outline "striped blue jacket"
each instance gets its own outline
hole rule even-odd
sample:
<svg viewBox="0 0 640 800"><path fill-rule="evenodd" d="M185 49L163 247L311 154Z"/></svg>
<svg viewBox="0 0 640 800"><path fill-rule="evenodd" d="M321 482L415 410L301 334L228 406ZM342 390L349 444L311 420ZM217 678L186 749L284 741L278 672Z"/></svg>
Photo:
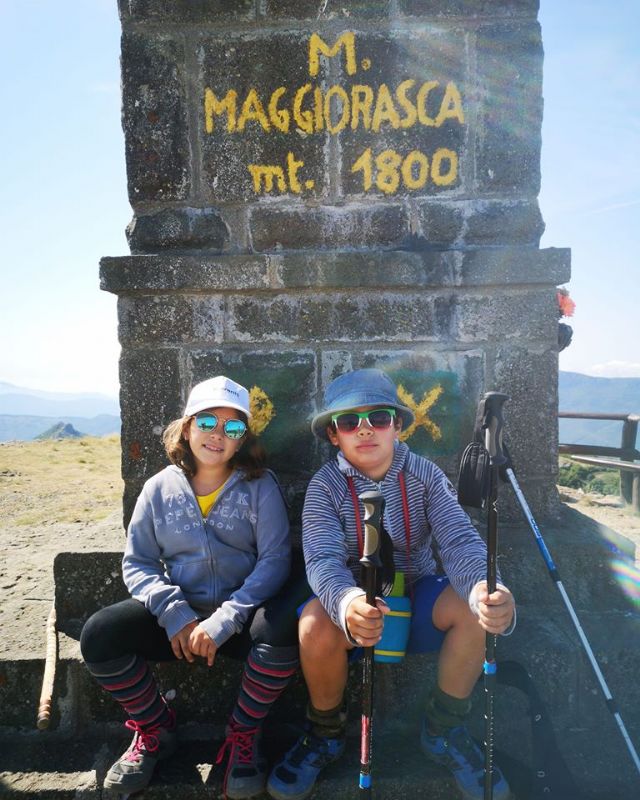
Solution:
<svg viewBox="0 0 640 800"><path fill-rule="evenodd" d="M377 483L363 475L339 452L336 459L323 466L311 479L306 494L303 513L303 548L309 584L334 622L347 633L345 618L347 607L354 597L364 593L358 587L360 557L353 500L345 477L352 476L357 494L377 487L385 498L384 524L393 542L396 569L404 572L408 583L438 571L432 548L435 541L444 570L456 592L467 601L475 584L486 578L486 546L467 515L458 503L455 489L444 473L433 463L411 452L405 443L397 443L392 464L382 482ZM404 470L410 518L410 558L407 564L407 549L401 489L398 476ZM364 521L364 507L360 501L360 516Z"/></svg>

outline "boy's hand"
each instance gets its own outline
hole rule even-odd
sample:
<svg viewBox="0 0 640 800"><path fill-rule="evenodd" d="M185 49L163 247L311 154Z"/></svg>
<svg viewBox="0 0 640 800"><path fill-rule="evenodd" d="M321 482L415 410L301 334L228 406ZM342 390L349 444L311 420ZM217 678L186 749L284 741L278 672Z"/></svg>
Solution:
<svg viewBox="0 0 640 800"><path fill-rule="evenodd" d="M171 645L174 655L179 659L185 658L190 664L195 660L189 644L189 638L191 633L198 623L196 621L192 621L185 626L176 634L170 640Z"/></svg>
<svg viewBox="0 0 640 800"><path fill-rule="evenodd" d="M363 595L351 601L347 607L346 620L350 635L360 646L367 647L373 646L381 639L384 621L384 615L388 613L390 609L382 599L376 597L376 607L369 605Z"/></svg>
<svg viewBox="0 0 640 800"><path fill-rule="evenodd" d="M194 654L201 656L207 660L207 664L210 668L213 665L217 651L217 646L205 630L199 625L193 629L189 638L189 646Z"/></svg>
<svg viewBox="0 0 640 800"><path fill-rule="evenodd" d="M480 581L474 588L471 595L475 594L476 605L479 621L483 629L492 634L501 634L508 628L512 621L515 607L515 602L512 594L505 586L498 584L495 592L488 594L486 581Z"/></svg>

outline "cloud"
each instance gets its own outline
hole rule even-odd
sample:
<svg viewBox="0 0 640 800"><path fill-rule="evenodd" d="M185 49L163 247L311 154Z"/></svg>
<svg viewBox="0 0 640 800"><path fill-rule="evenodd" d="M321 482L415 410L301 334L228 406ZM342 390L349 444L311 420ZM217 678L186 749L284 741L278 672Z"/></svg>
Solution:
<svg viewBox="0 0 640 800"><path fill-rule="evenodd" d="M590 211L585 212L585 216L589 216L606 212L635 206L640 204L640 200L633 200L631 201L618 203L609 205L599 208L594 209Z"/></svg>
<svg viewBox="0 0 640 800"><path fill-rule="evenodd" d="M586 374L598 377L640 377L640 363L636 362L614 361L616 360L594 365L586 369Z"/></svg>

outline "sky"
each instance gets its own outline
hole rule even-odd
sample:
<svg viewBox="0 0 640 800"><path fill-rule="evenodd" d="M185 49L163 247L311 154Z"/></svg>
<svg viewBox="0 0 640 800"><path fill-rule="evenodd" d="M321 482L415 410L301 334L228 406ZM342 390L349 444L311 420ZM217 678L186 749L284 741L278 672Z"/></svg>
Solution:
<svg viewBox="0 0 640 800"><path fill-rule="evenodd" d="M99 290L98 259L129 253L124 230L132 214L127 198L123 135L120 122L119 25L116 0L0 0L0 100L4 111L0 134L0 234L2 243L0 309L0 381L45 391L118 393L117 297ZM640 49L637 45L640 5L636 0L541 0L540 18L545 51L541 210L547 226L540 247L572 247L572 279L567 285L577 307L569 322L575 331L572 344L560 354L560 369L602 376L640 377L640 272L637 265L640 240Z"/></svg>

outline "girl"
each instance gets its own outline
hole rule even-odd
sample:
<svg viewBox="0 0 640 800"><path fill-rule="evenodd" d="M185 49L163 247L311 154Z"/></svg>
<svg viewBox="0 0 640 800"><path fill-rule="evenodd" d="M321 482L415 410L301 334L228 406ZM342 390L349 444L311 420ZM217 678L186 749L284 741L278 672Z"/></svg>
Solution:
<svg viewBox="0 0 640 800"><path fill-rule="evenodd" d="M284 610L282 596L274 598L289 574L291 552L286 507L277 481L264 467L264 451L248 429L249 395L244 387L221 375L196 385L190 393L183 417L167 426L163 440L171 464L146 482L132 515L123 562L123 578L132 598L98 611L86 623L81 638L82 657L98 683L120 703L130 718L124 725L135 733L129 749L110 767L103 786L127 795L142 790L149 782L157 762L175 752L177 739L175 715L160 693L146 661L180 659L192 664L199 656L212 668L218 653L246 660L241 688L226 728L226 740L218 755L217 764L229 753L225 787L228 798L249 798L263 791L267 769L260 750L259 737L262 721L295 672L298 663L295 605L289 614Z"/></svg>

